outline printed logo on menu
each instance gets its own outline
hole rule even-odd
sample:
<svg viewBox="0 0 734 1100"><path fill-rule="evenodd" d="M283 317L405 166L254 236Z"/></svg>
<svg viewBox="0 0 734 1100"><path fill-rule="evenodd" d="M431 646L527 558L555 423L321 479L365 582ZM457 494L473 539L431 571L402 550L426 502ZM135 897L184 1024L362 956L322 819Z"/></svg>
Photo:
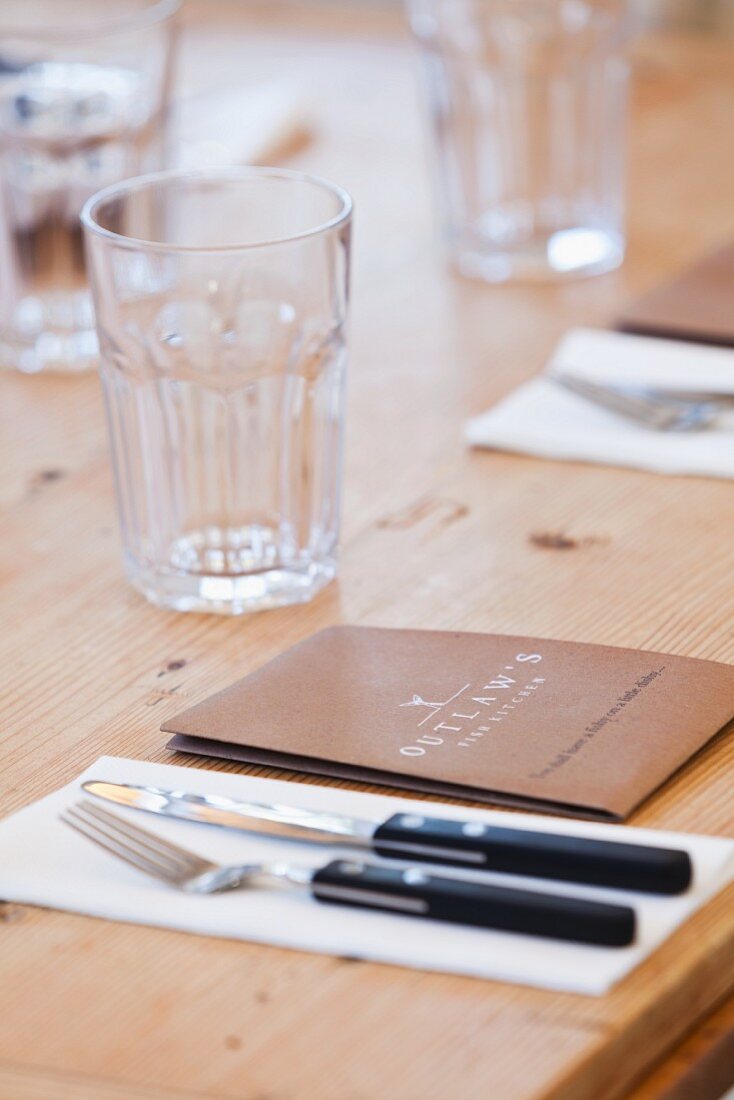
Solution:
<svg viewBox="0 0 734 1100"><path fill-rule="evenodd" d="M425 756L429 748L449 744L467 748L478 742L528 700L546 681L545 677L534 677L524 682L523 664L538 665L543 659L540 653L527 654L521 653L514 657L515 664L505 666L503 670L485 683L476 684L466 683L445 701L434 701L414 692L409 700L399 704L400 709L414 709L420 717L416 726L417 735L412 743L401 746L400 753L405 756L416 757Z"/></svg>

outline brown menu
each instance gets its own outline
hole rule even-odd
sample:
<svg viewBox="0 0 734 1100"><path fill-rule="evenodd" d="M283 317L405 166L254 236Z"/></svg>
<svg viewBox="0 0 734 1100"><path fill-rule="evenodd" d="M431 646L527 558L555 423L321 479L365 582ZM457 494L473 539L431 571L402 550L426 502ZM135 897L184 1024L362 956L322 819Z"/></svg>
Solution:
<svg viewBox="0 0 734 1100"><path fill-rule="evenodd" d="M169 748L235 760L545 811L621 820L734 717L734 666L652 652L525 637L339 626L315 634L230 687L166 722L161 729L174 733Z"/></svg>
<svg viewBox="0 0 734 1100"><path fill-rule="evenodd" d="M734 300L734 243L729 244L704 257L673 278L657 286L627 307L617 322L617 327L627 332L734 347L734 312L731 305Z"/></svg>

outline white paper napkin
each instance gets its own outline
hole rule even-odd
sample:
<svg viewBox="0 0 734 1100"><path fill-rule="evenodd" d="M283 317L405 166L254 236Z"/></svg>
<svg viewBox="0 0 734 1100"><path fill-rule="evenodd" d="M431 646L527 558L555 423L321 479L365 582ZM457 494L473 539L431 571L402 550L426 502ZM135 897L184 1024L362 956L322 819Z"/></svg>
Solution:
<svg viewBox="0 0 734 1100"><path fill-rule="evenodd" d="M299 949L600 996L640 962L709 897L734 878L734 841L457 807L329 788L103 756L79 779L0 822L0 899L52 907L106 918ZM684 847L694 860L695 880L692 889L681 897L663 898L524 879L525 887L634 905L638 913L638 937L635 945L621 949L577 945L506 933L467 928L320 903L301 892L253 889L206 897L185 895L128 867L60 822L58 812L81 798L80 782L92 778L176 788L262 802L275 802L381 819L401 810L484 821L589 836ZM269 839L261 836L181 822L114 806L119 813L211 859L233 862L280 859L315 867L336 856L330 847ZM519 885L511 876L483 874L482 880Z"/></svg>
<svg viewBox="0 0 734 1100"><path fill-rule="evenodd" d="M244 88L225 89L205 93L180 101L174 110L175 163L177 168L196 169L253 164L259 165L276 163L308 138L314 130L311 113L306 105L303 89L287 81Z"/></svg>
<svg viewBox="0 0 734 1100"><path fill-rule="evenodd" d="M734 418L727 428L691 433L665 433L639 426L560 388L542 375L512 392L505 400L466 424L466 440L473 445L551 458L645 469L664 474L734 477ZM558 346L546 367L546 373L570 374L596 383L653 385L672 390L701 390L734 395L734 350L599 330L571 329Z"/></svg>

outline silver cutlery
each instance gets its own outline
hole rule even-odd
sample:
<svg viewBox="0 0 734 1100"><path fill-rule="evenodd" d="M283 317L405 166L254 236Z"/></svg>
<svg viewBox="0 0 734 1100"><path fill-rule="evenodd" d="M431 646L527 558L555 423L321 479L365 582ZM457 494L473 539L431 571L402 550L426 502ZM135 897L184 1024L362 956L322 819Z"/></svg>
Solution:
<svg viewBox="0 0 734 1100"><path fill-rule="evenodd" d="M443 864L663 894L678 894L689 886L692 875L690 859L686 851L621 842L591 839L566 834L486 825L479 821L464 821L427 817L417 812L396 813L384 822L289 806L247 803L222 797L199 795L184 791L92 780L83 783L85 792L110 802L173 818L228 827L283 838L361 849L383 857Z"/></svg>
<svg viewBox="0 0 734 1100"><path fill-rule="evenodd" d="M635 936L635 914L632 908L573 898L503 888L458 878L439 878L412 867L388 868L355 860L336 860L316 869L281 862L220 865L169 842L86 799L60 814L62 821L112 855L145 874L186 892L206 895L242 887L275 886L306 890L318 901L461 924L613 947L630 945Z"/></svg>
<svg viewBox="0 0 734 1100"><path fill-rule="evenodd" d="M598 384L569 374L551 373L546 376L554 383L580 397L636 423L660 432L683 433L694 433L721 427L734 427L734 395L714 394L692 391L663 391L650 387L628 387Z"/></svg>

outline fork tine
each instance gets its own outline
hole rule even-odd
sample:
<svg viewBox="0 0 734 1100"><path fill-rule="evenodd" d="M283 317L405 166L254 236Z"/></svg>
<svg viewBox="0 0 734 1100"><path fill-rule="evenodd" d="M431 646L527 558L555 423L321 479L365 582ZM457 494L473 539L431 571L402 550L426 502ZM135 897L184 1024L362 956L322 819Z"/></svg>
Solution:
<svg viewBox="0 0 734 1100"><path fill-rule="evenodd" d="M210 862L189 851L175 845L139 826L133 824L106 809L87 800L83 800L75 807L95 819L102 828L121 841L123 837L147 856L170 866L180 873L198 873L211 866Z"/></svg>
<svg viewBox="0 0 734 1100"><path fill-rule="evenodd" d="M210 870L213 865L197 856L164 841L145 830L135 826L87 801L82 801L67 810L63 819L92 841L142 871L166 881L177 883Z"/></svg>
<svg viewBox="0 0 734 1100"><path fill-rule="evenodd" d="M80 803L72 809L78 820L82 820L90 830L105 838L118 848L134 855L147 866L159 869L161 874L173 877L188 873L188 865L164 857L157 852L153 846L138 841L134 834L134 827L122 828L122 822L111 816L99 816L90 806Z"/></svg>
<svg viewBox="0 0 734 1100"><path fill-rule="evenodd" d="M83 816L77 814L73 807L60 814L60 819L83 836L110 854L140 871L151 876L169 881L171 877L166 871L126 847L122 847L99 831L96 825L89 824Z"/></svg>

